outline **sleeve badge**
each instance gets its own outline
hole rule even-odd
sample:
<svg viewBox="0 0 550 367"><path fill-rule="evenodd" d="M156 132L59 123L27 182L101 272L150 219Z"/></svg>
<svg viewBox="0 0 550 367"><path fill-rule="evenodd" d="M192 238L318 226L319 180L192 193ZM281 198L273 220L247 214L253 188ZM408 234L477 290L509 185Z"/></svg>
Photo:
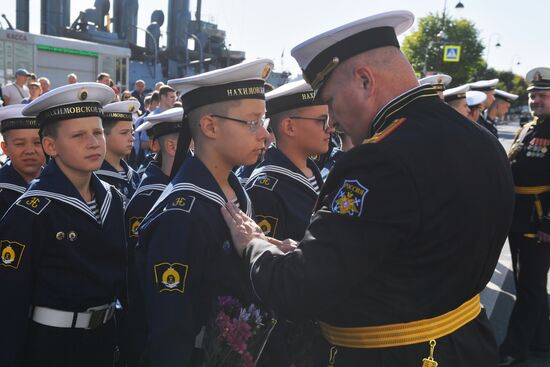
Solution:
<svg viewBox="0 0 550 367"><path fill-rule="evenodd" d="M272 191L276 185L278 181L278 179L268 175L262 175L258 177L255 179L253 186L259 187Z"/></svg>
<svg viewBox="0 0 550 367"><path fill-rule="evenodd" d="M170 203L166 205L165 210L180 210L188 213L192 211L191 210L195 201L195 197L193 196L181 196L174 198Z"/></svg>
<svg viewBox="0 0 550 367"><path fill-rule="evenodd" d="M48 205L51 201L50 199L43 197L31 196L33 197L25 197L17 202L17 205L22 207L32 212L38 216Z"/></svg>
<svg viewBox="0 0 550 367"><path fill-rule="evenodd" d="M131 217L129 220L129 229L128 234L129 232L129 237L134 237L134 238L138 237L138 230L139 226L144 218L145 217Z"/></svg>
<svg viewBox="0 0 550 367"><path fill-rule="evenodd" d="M0 243L0 250L1 258L0 265L6 267L10 267L16 269L18 269L25 247L26 246L22 244L14 241L5 240L1 240Z"/></svg>
<svg viewBox="0 0 550 367"><path fill-rule="evenodd" d="M331 205L332 212L351 216L361 216L363 209L365 196L369 190L357 180L344 180L344 182L335 196Z"/></svg>
<svg viewBox="0 0 550 367"><path fill-rule="evenodd" d="M273 216L256 215L256 221L258 225L262 230L265 235L272 237L274 237L276 232L278 222L278 218L272 217Z"/></svg>
<svg viewBox="0 0 550 367"><path fill-rule="evenodd" d="M180 263L170 263L164 262L155 265L154 268L155 278L155 282L159 292L170 291L174 291L184 293L186 280L188 271L188 266Z"/></svg>

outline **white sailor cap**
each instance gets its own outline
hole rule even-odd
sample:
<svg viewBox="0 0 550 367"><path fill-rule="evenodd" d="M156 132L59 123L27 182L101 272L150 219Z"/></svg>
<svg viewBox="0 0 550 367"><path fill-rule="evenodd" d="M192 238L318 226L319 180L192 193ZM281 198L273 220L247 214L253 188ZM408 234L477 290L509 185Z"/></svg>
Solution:
<svg viewBox="0 0 550 367"><path fill-rule="evenodd" d="M81 117L96 116L102 116L103 112L102 107L112 101L115 96L112 88L100 83L90 82L66 85L56 88L40 96L24 107L21 113L26 116L37 116L38 126L42 127L45 123Z"/></svg>
<svg viewBox="0 0 550 367"><path fill-rule="evenodd" d="M487 95L483 92L479 91L475 90L477 91L470 91L466 92L466 96L467 106L472 107L480 105L487 99Z"/></svg>
<svg viewBox="0 0 550 367"><path fill-rule="evenodd" d="M444 74L436 74L419 79L419 83L422 85L432 85L436 90L440 91L444 91L446 86L450 84L452 80L452 77L448 75Z"/></svg>
<svg viewBox="0 0 550 367"><path fill-rule="evenodd" d="M266 103L267 115L271 116L280 112L296 108L311 106L321 104L315 100L315 94L310 85L303 80L298 80L300 81L291 82L279 87L272 91L266 94Z"/></svg>
<svg viewBox="0 0 550 367"><path fill-rule="evenodd" d="M414 21L414 15L408 11L391 11L364 18L328 31L309 39L296 46L291 50L291 54L297 61L303 72L303 77L312 87L315 91L319 91L325 81L336 66L348 59L363 52L385 46L394 46L399 48L397 36L411 27Z"/></svg>
<svg viewBox="0 0 550 367"><path fill-rule="evenodd" d="M3 133L9 130L16 129L38 129L38 125L35 117L31 116L24 116L21 111L27 105L21 104L13 104L15 105L10 105L0 108L0 132Z"/></svg>
<svg viewBox="0 0 550 367"><path fill-rule="evenodd" d="M550 90L550 68L544 67L538 67L529 71L526 75L526 79L529 85L528 86L527 91L536 90Z"/></svg>
<svg viewBox="0 0 550 367"><path fill-rule="evenodd" d="M470 87L467 83L466 85L462 85L457 87L448 89L443 92L444 100L446 102L448 102L460 99L466 98L466 92L469 91Z"/></svg>
<svg viewBox="0 0 550 367"><path fill-rule="evenodd" d="M182 119L183 121L184 109L181 107L175 107L158 114L150 114L144 118L144 122L136 128L136 132L145 131L147 132L148 136L157 138L163 135L179 132L183 124Z"/></svg>
<svg viewBox="0 0 550 367"><path fill-rule="evenodd" d="M129 100L125 101L115 102L107 104L103 108L103 122L116 121L133 121L133 117L138 112L140 107L140 103L136 100Z"/></svg>
<svg viewBox="0 0 550 367"><path fill-rule="evenodd" d="M519 96L515 94L510 93L497 89L495 91L495 98L501 99L509 103L513 103Z"/></svg>
<svg viewBox="0 0 550 367"><path fill-rule="evenodd" d="M493 79L489 80L482 80L472 83L470 83L470 88L471 90L482 91L486 91L495 90L499 79Z"/></svg>
<svg viewBox="0 0 550 367"><path fill-rule="evenodd" d="M264 84L273 67L273 60L266 58L256 60L246 61L236 65L188 77L169 80L168 85L178 90L181 94L181 101L186 113L199 107L218 102L243 99L265 99L265 93Z"/></svg>

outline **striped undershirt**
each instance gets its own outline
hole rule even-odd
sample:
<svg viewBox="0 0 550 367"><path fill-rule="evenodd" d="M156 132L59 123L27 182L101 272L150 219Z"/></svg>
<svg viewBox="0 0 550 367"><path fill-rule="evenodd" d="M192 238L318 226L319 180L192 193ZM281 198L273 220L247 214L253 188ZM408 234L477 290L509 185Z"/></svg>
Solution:
<svg viewBox="0 0 550 367"><path fill-rule="evenodd" d="M320 192L320 189L317 180L315 176L312 176L307 178L309 182L314 189L317 194L318 196Z"/></svg>
<svg viewBox="0 0 550 367"><path fill-rule="evenodd" d="M98 223L102 223L101 222L100 212L95 198L88 202L86 202L88 206L94 215Z"/></svg>
<svg viewBox="0 0 550 367"><path fill-rule="evenodd" d="M122 177L125 181L128 181L128 177L126 172L124 171L125 170L121 171L118 172Z"/></svg>

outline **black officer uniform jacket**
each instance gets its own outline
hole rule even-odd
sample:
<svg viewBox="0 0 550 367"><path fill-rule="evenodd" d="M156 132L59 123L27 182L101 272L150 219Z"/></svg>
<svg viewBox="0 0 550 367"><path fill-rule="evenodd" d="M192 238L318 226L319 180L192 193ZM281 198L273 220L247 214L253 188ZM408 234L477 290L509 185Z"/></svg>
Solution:
<svg viewBox="0 0 550 367"><path fill-rule="evenodd" d="M330 325L344 327L385 325L427 319L453 310L482 291L490 279L500 254L512 217L514 190L508 160L500 143L484 129L474 124L441 101L432 86L421 86L404 93L388 103L376 116L372 124L370 139L349 151L336 163L321 192L317 209L302 241L294 252L284 255L276 248L261 240L252 240L245 252L254 289L266 304L290 318L313 316ZM496 347L484 312L457 332L437 340L436 358L441 366L495 365L497 357ZM335 366L405 366L418 359L418 366L428 354L428 342L410 346L381 349L360 349L338 348Z"/></svg>
<svg viewBox="0 0 550 367"><path fill-rule="evenodd" d="M480 114L480 115L477 122L479 124L485 128L492 134L496 137L498 138L498 130L494 124L493 122L492 122L482 114Z"/></svg>
<svg viewBox="0 0 550 367"><path fill-rule="evenodd" d="M147 323L147 340L143 350L143 364L153 366L192 366L197 357L195 347L200 345L200 340L195 338L214 315L212 307L217 301L217 297L227 295L236 297L244 304L255 303L244 263L233 247L229 231L219 209L228 201L213 176L197 157L188 156L176 175L142 223L139 229L139 240L136 249L137 271L141 294L137 298L145 302L145 314L142 320ZM229 181L238 198L239 205L242 210L252 216L252 208L250 200L234 174L230 172Z"/></svg>
<svg viewBox="0 0 550 367"><path fill-rule="evenodd" d="M28 185L21 175L13 168L12 162L7 162L0 170L0 218L3 217L9 208L25 191Z"/></svg>
<svg viewBox="0 0 550 367"><path fill-rule="evenodd" d="M532 122L527 124L519 130L511 147L509 155L515 185L523 187L544 186L550 185L550 155L548 151L550 147L550 118L537 118ZM536 195L517 194L514 215L514 220L511 231L523 234L536 234L539 229L550 234L550 219L548 215L550 211L550 191ZM535 202L538 196L543 210L538 214ZM542 218L538 215L542 213Z"/></svg>
<svg viewBox="0 0 550 367"><path fill-rule="evenodd" d="M119 190L126 199L126 204L133 195L137 188L140 182L140 178L136 171L129 166L124 160L121 160L121 164L127 176L127 180L110 164L105 159L100 169L95 172L100 179L114 186Z"/></svg>
<svg viewBox="0 0 550 367"><path fill-rule="evenodd" d="M98 223L93 213L72 184L56 165L52 159L38 179L33 181L26 193L17 200L0 222L1 251L4 255L7 247L11 247L12 256L3 256L0 262L0 314L4 315L0 340L1 366L13 366L20 362L25 352L26 337L30 306L40 306L64 311L83 312L89 308L111 303L118 297L124 286L125 264L125 236L123 228L123 214L122 197L115 189L92 174L91 183L100 212L101 224Z"/></svg>
<svg viewBox="0 0 550 367"><path fill-rule="evenodd" d="M308 225L317 199L318 193L301 171L276 147L272 147L266 152L264 160L253 172L248 181L246 188L248 194L251 198L255 213L255 219L266 235L283 240L289 238L299 241L303 236ZM308 159L307 166L313 171L319 190L323 183L319 170L312 160Z"/></svg>

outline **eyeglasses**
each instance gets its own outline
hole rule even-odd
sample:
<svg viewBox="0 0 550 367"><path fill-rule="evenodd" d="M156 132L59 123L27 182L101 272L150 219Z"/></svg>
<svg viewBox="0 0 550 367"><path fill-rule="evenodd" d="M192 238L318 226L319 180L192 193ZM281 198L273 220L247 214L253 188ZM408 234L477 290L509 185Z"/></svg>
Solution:
<svg viewBox="0 0 550 367"><path fill-rule="evenodd" d="M329 128L329 122L330 120L328 115L325 115L327 116L316 118L311 117L293 116L289 116L290 119L299 119L310 120L320 122L323 124L323 128L324 130L328 130Z"/></svg>
<svg viewBox="0 0 550 367"><path fill-rule="evenodd" d="M266 129L268 128L270 119L265 117L260 118L259 120L253 121L248 121L240 119L232 118L233 117L224 116L213 114L210 115L210 116L228 120L238 122L244 124L246 124L249 128L251 132L256 132L260 127L264 127Z"/></svg>

